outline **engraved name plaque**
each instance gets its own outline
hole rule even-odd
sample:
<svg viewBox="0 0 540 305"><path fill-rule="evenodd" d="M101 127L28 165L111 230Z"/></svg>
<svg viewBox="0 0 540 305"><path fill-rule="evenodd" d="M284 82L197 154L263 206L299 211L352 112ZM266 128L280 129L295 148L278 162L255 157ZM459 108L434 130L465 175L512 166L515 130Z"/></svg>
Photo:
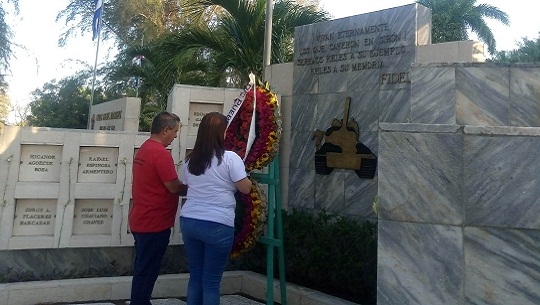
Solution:
<svg viewBox="0 0 540 305"><path fill-rule="evenodd" d="M204 115L210 112L218 112L223 113L223 104L219 103L190 102L189 117L188 136L196 136L197 134L199 125L201 120Z"/></svg>
<svg viewBox="0 0 540 305"><path fill-rule="evenodd" d="M15 216L13 230L12 236L50 236L54 235L54 231L56 219L57 200L53 199L18 199L16 202Z"/></svg>
<svg viewBox="0 0 540 305"><path fill-rule="evenodd" d="M116 176L118 157L118 148L102 147L81 147L80 152L78 176L78 182L87 183L116 183Z"/></svg>
<svg viewBox="0 0 540 305"><path fill-rule="evenodd" d="M19 175L19 181L28 181L51 182L59 182L63 147L59 145L40 145L26 144L21 146L21 161Z"/></svg>
<svg viewBox="0 0 540 305"><path fill-rule="evenodd" d="M81 199L75 201L75 211L73 225L73 235L111 235L112 223L113 200L99 200Z"/></svg>

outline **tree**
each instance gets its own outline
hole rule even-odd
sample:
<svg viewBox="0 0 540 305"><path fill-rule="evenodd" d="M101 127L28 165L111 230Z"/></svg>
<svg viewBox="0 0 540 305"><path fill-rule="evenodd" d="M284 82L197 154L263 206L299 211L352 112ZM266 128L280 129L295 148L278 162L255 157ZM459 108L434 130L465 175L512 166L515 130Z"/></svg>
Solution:
<svg viewBox="0 0 540 305"><path fill-rule="evenodd" d="M215 86L228 84L237 86L244 83L249 72L254 71L259 75L262 70L262 54L266 0L243 0L223 1L189 0L119 0L117 1L104 1L104 25L101 36L105 39L115 39L121 51L114 61L110 63L103 69L98 70L98 74L104 78L104 87L108 96L120 95L141 97L142 102L140 130L146 130L155 113L165 109L169 92L175 83ZM295 3L311 3L316 6L319 0L282 0L275 3L274 22L273 63L292 61L292 46L294 27L327 19L326 13L322 13L314 6L302 6ZM93 0L72 1L56 18L63 19L73 26L61 37L59 44L66 43L69 37L79 31L88 33L91 29L93 6ZM220 54L221 50L200 46L191 45L178 52L171 36L176 35L196 36L200 31L207 40L213 34L221 43L234 36L236 30L242 30L237 34L246 36L226 46L225 54ZM242 49L244 58L233 57L237 51ZM142 65L134 64L134 58L144 58ZM234 25L228 33L223 30ZM134 79L139 85L135 90ZM229 37L219 37L223 33ZM222 64L229 61L234 64ZM246 24L249 28L243 28Z"/></svg>
<svg viewBox="0 0 540 305"><path fill-rule="evenodd" d="M163 35L178 29L185 21L181 12L181 1L175 0L116 0L114 1L104 1L103 18L103 24L101 34L102 39L113 39L120 49L130 46L145 44L160 38ZM68 42L69 38L77 35L77 33L91 33L94 10L94 0L82 0L78 1L70 1L69 5L57 15L56 21L62 20L71 25L63 34L59 40L59 45L64 45Z"/></svg>
<svg viewBox="0 0 540 305"><path fill-rule="evenodd" d="M162 62L166 60L165 55L151 45L142 48L129 48L124 52L120 53L115 61L104 69L106 71L105 84L107 95L112 95L112 88L117 88L126 95L131 96L135 96L134 92L136 91L136 96L141 97L141 112L139 130L149 130L150 125L155 115L159 112L166 109L168 96L172 87L177 83L197 85L205 85L204 70L207 64L197 59L197 56L186 56L183 61L179 62L173 66L165 67L165 71L158 72L153 62ZM135 58L141 61L139 64Z"/></svg>
<svg viewBox="0 0 540 305"><path fill-rule="evenodd" d="M90 71L85 71L73 76L67 77L59 81L53 80L45 84L42 89L37 89L32 92L32 100L29 105L31 114L27 118L27 124L31 126L84 129L87 128L91 90L87 83L90 75ZM99 88L95 92L94 98L95 104L102 102L107 100Z"/></svg>
<svg viewBox="0 0 540 305"><path fill-rule="evenodd" d="M159 75L167 78L176 79L180 74L188 71L176 68L188 58L196 57L198 63L205 63L206 68L197 70L204 74L205 84L213 86L239 86L247 82L249 73L252 72L262 77L262 58L264 43L266 0L192 0L185 4L184 9L186 16L191 22L180 31L166 36L152 47L161 54L161 61L153 63ZM294 31L295 27L327 20L327 12L322 12L312 6L302 6L287 0L275 1L273 21L272 50L271 59L272 63L280 63L292 61ZM216 12L211 16L207 15L210 10Z"/></svg>
<svg viewBox="0 0 540 305"><path fill-rule="evenodd" d="M7 85L4 81L0 81L0 131L5 124L6 124L6 120L9 113L10 102L9 98L7 94Z"/></svg>
<svg viewBox="0 0 540 305"><path fill-rule="evenodd" d="M486 44L488 48L488 52L493 55L496 51L496 42L493 33L486 23L485 18L493 19L509 26L509 18L507 14L496 7L486 4L475 5L477 0L417 0L416 2L432 10L432 23L433 27L432 36L432 41L436 43L465 40L469 39L469 31L476 34L480 40Z"/></svg>
<svg viewBox="0 0 540 305"><path fill-rule="evenodd" d="M0 4L0 81L3 81L4 77L3 73L9 69L9 61L12 55L12 40L11 42L12 35L11 28L5 21L6 13L4 4L3 0ZM18 0L8 0L7 3L11 2L14 4L15 12L17 14L19 10L18 5Z"/></svg>
<svg viewBox="0 0 540 305"><path fill-rule="evenodd" d="M243 61L251 63L256 70L245 68L241 71L262 71L262 56L265 10L265 1L242 0L222 1L225 5L221 7L217 1L185 0L182 4L185 20L189 20L189 25L178 25L168 34L148 42L143 46L136 44L123 50L114 61L104 69L106 90L133 96L135 91L142 101L141 110L140 130L148 130L149 124L155 113L165 109L169 92L175 83L210 86L232 84L236 86L242 85L245 78L239 78L234 65L226 66L222 72L216 72L214 60L218 58L225 61L238 62ZM312 6L304 7L288 1L277 1L274 11L274 40L273 59L274 63L292 61L294 27L326 19L326 13L322 13ZM242 42L238 41L226 47L227 54L217 56L215 50L202 46L191 45L179 51L172 36L195 35L202 32L206 40L210 34L221 41L226 41L239 29L243 30L237 35L245 35ZM217 27L223 29L234 23L237 15L242 21L223 38L220 31L207 32ZM243 49L248 56L244 58L233 58L236 52ZM134 79L138 80L139 86L136 91L133 89ZM142 64L134 64L134 58L142 58ZM305 1L317 4L317 0ZM227 9L236 13L233 17Z"/></svg>
<svg viewBox="0 0 540 305"><path fill-rule="evenodd" d="M135 48L144 45L149 45L158 40L166 34L179 30L186 21L180 5L185 1L171 0L119 0L115 1L104 1L103 25L100 38L114 40L119 49L124 50L129 47ZM148 52L129 52L119 54L116 59L104 68L97 71L99 76L104 78L104 86L107 96L115 97L124 96L136 96L141 97L142 103L140 126L141 130L148 130L151 121L155 114L166 107L167 94L176 80L160 77L155 72L150 61L161 54ZM80 33L91 32L94 7L93 0L72 1L72 2L58 14L57 20L63 20L72 26L59 38L59 46L67 43L69 38ZM142 54L146 59L144 65L137 66L133 62L134 58L142 58ZM141 86L134 87L134 79L141 85L141 79L145 79Z"/></svg>
<svg viewBox="0 0 540 305"><path fill-rule="evenodd" d="M518 48L514 50L497 52L491 61L495 62L504 63L534 62L540 62L540 36L534 40L530 40L526 38L522 38L522 42L518 42Z"/></svg>

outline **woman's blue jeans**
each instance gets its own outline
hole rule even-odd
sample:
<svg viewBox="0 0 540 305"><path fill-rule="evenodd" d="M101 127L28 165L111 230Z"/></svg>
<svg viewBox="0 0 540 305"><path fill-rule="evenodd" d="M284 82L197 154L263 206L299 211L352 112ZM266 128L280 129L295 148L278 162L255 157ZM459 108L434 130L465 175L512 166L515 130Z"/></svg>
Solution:
<svg viewBox="0 0 540 305"><path fill-rule="evenodd" d="M220 284L223 273L231 251L234 238L234 228L221 224L213 222L180 217L180 225L185 248L187 255L190 272L190 277L188 285L187 300L187 305L220 305Z"/></svg>

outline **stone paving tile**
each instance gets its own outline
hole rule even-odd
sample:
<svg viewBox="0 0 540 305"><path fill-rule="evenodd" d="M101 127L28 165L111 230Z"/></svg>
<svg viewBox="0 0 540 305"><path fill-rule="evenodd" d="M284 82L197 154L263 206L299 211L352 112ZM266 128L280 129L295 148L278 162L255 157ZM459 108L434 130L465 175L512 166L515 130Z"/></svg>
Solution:
<svg viewBox="0 0 540 305"><path fill-rule="evenodd" d="M156 299L151 301L152 305L186 305L186 302L183 301L178 299Z"/></svg>
<svg viewBox="0 0 540 305"><path fill-rule="evenodd" d="M186 302L183 301L178 299L156 299L151 301L152 305L186 305Z"/></svg>
<svg viewBox="0 0 540 305"><path fill-rule="evenodd" d="M222 296L220 299L220 305L255 305L264 304L244 297L239 295L225 295L227 296Z"/></svg>
<svg viewBox="0 0 540 305"><path fill-rule="evenodd" d="M107 302L105 303L75 303L65 304L68 305L82 305L80 304L89 305L115 305L115 304Z"/></svg>
<svg viewBox="0 0 540 305"><path fill-rule="evenodd" d="M238 295L222 295L220 301L220 305L259 305L264 303L258 302L242 296ZM186 305L186 302L182 301L183 300L172 298L167 299L155 299L151 300L152 305ZM108 302L102 302L100 303L81 303L65 304L68 305L116 305ZM124 304L129 305L129 300Z"/></svg>
<svg viewBox="0 0 540 305"><path fill-rule="evenodd" d="M155 299L151 300L151 304L154 305L186 305L186 302L183 301L178 299L173 298L170 298L166 299ZM130 304L129 300L124 303L127 305L129 305ZM87 305L94 305L92 304L84 304Z"/></svg>

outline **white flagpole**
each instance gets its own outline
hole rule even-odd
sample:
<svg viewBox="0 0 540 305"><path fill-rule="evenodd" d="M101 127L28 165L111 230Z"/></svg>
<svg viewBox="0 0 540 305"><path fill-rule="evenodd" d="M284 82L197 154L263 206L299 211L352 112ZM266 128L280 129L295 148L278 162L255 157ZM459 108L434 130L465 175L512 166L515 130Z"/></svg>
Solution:
<svg viewBox="0 0 540 305"><path fill-rule="evenodd" d="M271 60L271 53L272 31L272 27L273 5L273 0L267 0L266 12L265 25L265 33L263 61L263 76L265 81L267 79L266 74L267 67L270 66Z"/></svg>
<svg viewBox="0 0 540 305"><path fill-rule="evenodd" d="M137 77L137 80L136 85L137 83L136 90L136 97L138 97L139 92L140 80L141 82L140 77ZM137 63L139 67L142 66L142 58L139 58L137 62ZM141 47L145 46L144 45L144 34L142 34L141 43Z"/></svg>
<svg viewBox="0 0 540 305"><path fill-rule="evenodd" d="M102 3L101 12L98 21L98 22L97 45L96 50L94 66L92 83L91 94L91 102L90 100L88 119L87 129L91 129L91 118L92 108L94 100L95 84L96 78L96 74L98 58L100 42L101 31L102 19L104 8L104 3Z"/></svg>

